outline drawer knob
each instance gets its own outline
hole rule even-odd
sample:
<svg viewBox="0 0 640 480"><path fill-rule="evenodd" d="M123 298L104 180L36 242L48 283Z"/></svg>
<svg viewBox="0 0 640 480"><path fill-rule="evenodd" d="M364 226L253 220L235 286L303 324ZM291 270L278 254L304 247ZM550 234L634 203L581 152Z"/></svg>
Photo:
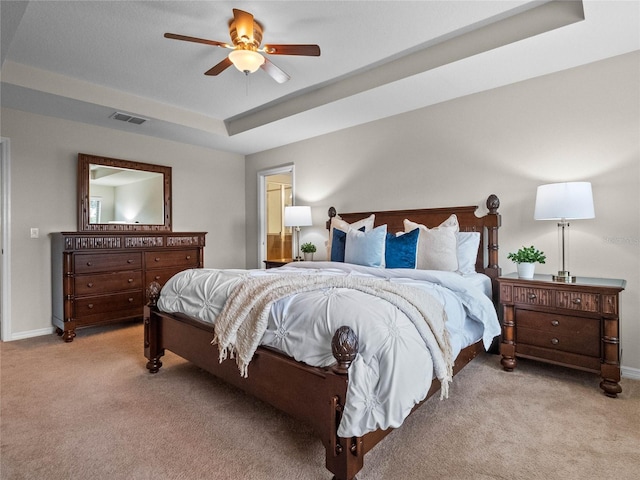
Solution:
<svg viewBox="0 0 640 480"><path fill-rule="evenodd" d="M574 300L573 298L573 303L577 305L581 304L581 298L575 298Z"/></svg>
<svg viewBox="0 0 640 480"><path fill-rule="evenodd" d="M158 275L157 274L154 278L156 281L160 280L160 276Z"/></svg>
<svg viewBox="0 0 640 480"><path fill-rule="evenodd" d="M189 256L188 254L186 257L187 260L190 260L191 258L190 254Z"/></svg>
<svg viewBox="0 0 640 480"><path fill-rule="evenodd" d="M160 260L160 258L159 257L155 257L154 260L155 262L159 262Z"/></svg>
<svg viewBox="0 0 640 480"><path fill-rule="evenodd" d="M128 300L131 304L134 300L133 298L129 298Z"/></svg>
<svg viewBox="0 0 640 480"><path fill-rule="evenodd" d="M557 326L559 325L559 321L557 320L552 320L551 323L552 326Z"/></svg>
<svg viewBox="0 0 640 480"><path fill-rule="evenodd" d="M535 293L530 293L528 296L529 299L532 300L536 299L537 297Z"/></svg>
<svg viewBox="0 0 640 480"><path fill-rule="evenodd" d="M131 278L129 278L128 281L128 283L133 283L133 279Z"/></svg>
<svg viewBox="0 0 640 480"><path fill-rule="evenodd" d="M88 308L91 309L93 309L94 305L92 304L88 304Z"/></svg>
<svg viewBox="0 0 640 480"><path fill-rule="evenodd" d="M86 263L88 267L89 266L92 266L92 261L91 263L90 261Z"/></svg>
<svg viewBox="0 0 640 480"><path fill-rule="evenodd" d="M91 282L90 281L87 285L88 288L92 288L94 284Z"/></svg>
<svg viewBox="0 0 640 480"><path fill-rule="evenodd" d="M553 338L552 337L551 342L553 345L557 345L559 344L559 340L557 338Z"/></svg>
<svg viewBox="0 0 640 480"><path fill-rule="evenodd" d="M132 259L128 259L127 262L129 264L133 263L133 260Z"/></svg>

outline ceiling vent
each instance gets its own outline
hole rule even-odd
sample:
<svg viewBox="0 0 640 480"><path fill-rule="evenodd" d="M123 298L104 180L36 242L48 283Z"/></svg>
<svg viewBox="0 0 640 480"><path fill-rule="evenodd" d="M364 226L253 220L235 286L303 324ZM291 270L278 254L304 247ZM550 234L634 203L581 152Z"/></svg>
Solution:
<svg viewBox="0 0 640 480"><path fill-rule="evenodd" d="M109 118L118 120L139 125L147 121L147 119L120 112L114 112Z"/></svg>

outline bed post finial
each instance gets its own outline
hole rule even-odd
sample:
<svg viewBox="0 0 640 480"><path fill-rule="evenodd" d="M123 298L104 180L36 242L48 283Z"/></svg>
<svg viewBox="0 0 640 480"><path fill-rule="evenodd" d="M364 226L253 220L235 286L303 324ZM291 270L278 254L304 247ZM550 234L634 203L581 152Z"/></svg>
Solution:
<svg viewBox="0 0 640 480"><path fill-rule="evenodd" d="M333 369L336 373L343 374L347 374L348 369L353 361L354 361L359 351L359 342L356 334L349 326L342 326L336 330L332 340L332 353L338 364Z"/></svg>
<svg viewBox="0 0 640 480"><path fill-rule="evenodd" d="M496 194L492 194L487 198L486 205L489 211L489 213L493 214L497 214L497 211L500 205L500 203L499 199Z"/></svg>
<svg viewBox="0 0 640 480"><path fill-rule="evenodd" d="M326 229L329 230L330 230L331 222L332 218L336 217L337 216L337 212L335 208L333 206L328 209L328 216L329 218L326 223Z"/></svg>
<svg viewBox="0 0 640 480"><path fill-rule="evenodd" d="M155 307L160 294L161 289L161 285L157 282L153 281L149 285L146 290L146 296L149 307Z"/></svg>

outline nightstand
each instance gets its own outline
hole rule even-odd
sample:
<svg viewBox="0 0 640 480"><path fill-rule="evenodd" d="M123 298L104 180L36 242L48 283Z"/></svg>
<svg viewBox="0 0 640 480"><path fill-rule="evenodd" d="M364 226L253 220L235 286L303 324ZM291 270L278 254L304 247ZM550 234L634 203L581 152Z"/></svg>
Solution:
<svg viewBox="0 0 640 480"><path fill-rule="evenodd" d="M501 363L505 370L512 371L517 365L516 357L528 358L600 374L602 379L600 386L607 396L614 397L621 392L620 382L619 323L619 293L625 288L626 280L578 277L576 282L568 283L553 281L550 275L535 275L533 279L519 279L515 273L498 278L500 289L500 302L503 308L501 354Z"/></svg>
<svg viewBox="0 0 640 480"><path fill-rule="evenodd" d="M285 265L288 263L292 262L294 260L291 258L282 258L278 259L264 260L265 268L267 269L280 267Z"/></svg>

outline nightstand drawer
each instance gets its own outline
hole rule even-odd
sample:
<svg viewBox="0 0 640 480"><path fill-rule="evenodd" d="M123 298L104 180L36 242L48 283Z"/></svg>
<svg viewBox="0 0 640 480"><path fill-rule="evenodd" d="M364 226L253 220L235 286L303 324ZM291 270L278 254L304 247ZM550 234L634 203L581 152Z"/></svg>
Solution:
<svg viewBox="0 0 640 480"><path fill-rule="evenodd" d="M548 289L531 287L527 287L513 286L513 299L514 303L526 304L544 306L552 306L553 297L552 296L552 290Z"/></svg>
<svg viewBox="0 0 640 480"><path fill-rule="evenodd" d="M585 337L597 341L600 337L600 320L591 318L575 317L572 316L538 312L526 310L517 310L517 324L518 328L523 327L552 333L560 335L569 335Z"/></svg>
<svg viewBox="0 0 640 480"><path fill-rule="evenodd" d="M581 311L594 312L600 312L600 295L598 294L564 291L556 291L556 306L559 308Z"/></svg>
<svg viewBox="0 0 640 480"><path fill-rule="evenodd" d="M517 325L516 338L517 344L521 346L528 345L532 345L560 351L569 352L594 357L600 357L600 342L598 337L579 335L565 334L560 331L556 332L552 332L541 330L535 330Z"/></svg>

